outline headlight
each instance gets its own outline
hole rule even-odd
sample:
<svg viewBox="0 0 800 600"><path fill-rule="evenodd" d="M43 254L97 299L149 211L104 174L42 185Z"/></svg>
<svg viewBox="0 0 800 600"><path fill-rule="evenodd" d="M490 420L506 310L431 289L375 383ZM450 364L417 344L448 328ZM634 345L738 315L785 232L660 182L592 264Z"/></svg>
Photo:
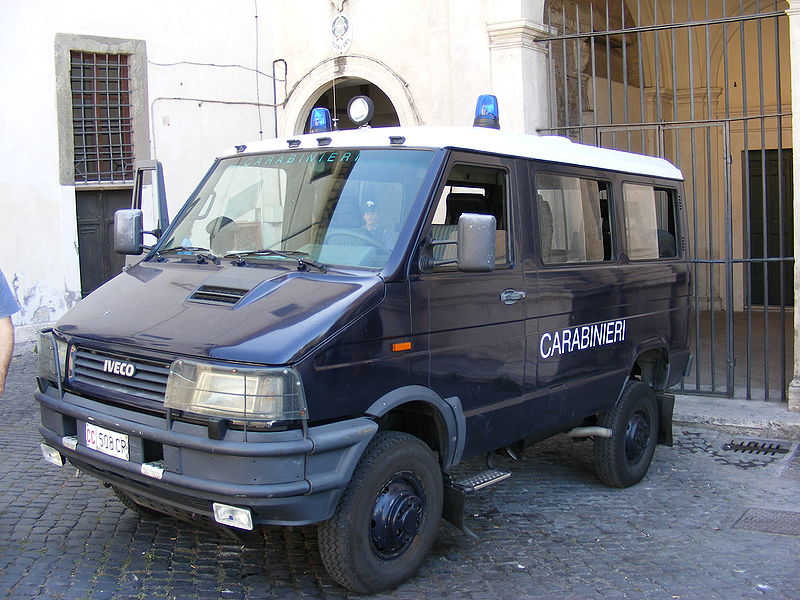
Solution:
<svg viewBox="0 0 800 600"><path fill-rule="evenodd" d="M302 384L298 373L290 368L225 367L181 359L174 361L170 367L165 398L164 407L234 420L256 420L265 421L306 419L308 415Z"/></svg>
<svg viewBox="0 0 800 600"><path fill-rule="evenodd" d="M51 329L37 332L38 376L57 385L59 373L63 381L66 374L66 363L68 346L67 342L55 336Z"/></svg>

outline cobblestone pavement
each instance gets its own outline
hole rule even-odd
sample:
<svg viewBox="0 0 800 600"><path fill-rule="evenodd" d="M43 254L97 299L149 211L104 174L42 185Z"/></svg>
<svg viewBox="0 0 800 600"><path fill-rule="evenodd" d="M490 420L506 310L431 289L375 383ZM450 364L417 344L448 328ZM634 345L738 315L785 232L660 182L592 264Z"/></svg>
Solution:
<svg viewBox="0 0 800 600"><path fill-rule="evenodd" d="M711 430L676 428L676 445L671 448L659 447L649 474L641 484L626 490L607 489L594 478L589 443L575 443L562 436L528 449L517 463L501 458L514 471L513 477L468 499L469 523L480 539L472 540L442 521L434 549L417 576L393 592L376 597L404 599L637 598L679 599L800 598L800 454L795 443L783 442L789 453L775 457L739 454L723 448L732 436ZM103 485L68 466L60 469L43 462L39 451L38 409L32 397L35 373L33 356L15 357L6 392L0 405L0 594L13 599L286 598L345 598L350 596L327 576L321 564L313 528L289 529L274 528L265 532L262 542L241 544L211 531L171 519L149 520L124 508Z"/></svg>

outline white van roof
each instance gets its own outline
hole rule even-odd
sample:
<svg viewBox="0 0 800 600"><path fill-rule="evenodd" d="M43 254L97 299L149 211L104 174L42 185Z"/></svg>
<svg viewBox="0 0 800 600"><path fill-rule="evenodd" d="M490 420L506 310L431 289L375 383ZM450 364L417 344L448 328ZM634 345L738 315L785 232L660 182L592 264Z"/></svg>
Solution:
<svg viewBox="0 0 800 600"><path fill-rule="evenodd" d="M544 160L559 163L679 180L683 179L681 171L665 159L575 143L564 137L514 134L482 127L390 127L386 128L364 128L294 136L290 138L275 138L251 143L229 149L222 157L262 152L312 150L327 151L338 148L378 148L401 147L440 149L445 148L458 149L510 156ZM330 138L330 143L321 146L319 139ZM405 138L400 144L398 138Z"/></svg>

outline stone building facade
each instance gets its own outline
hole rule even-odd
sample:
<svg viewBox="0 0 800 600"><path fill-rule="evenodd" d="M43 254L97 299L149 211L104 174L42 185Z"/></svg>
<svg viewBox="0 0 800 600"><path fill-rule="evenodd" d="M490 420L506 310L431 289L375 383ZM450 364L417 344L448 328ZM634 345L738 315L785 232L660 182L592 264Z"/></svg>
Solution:
<svg viewBox="0 0 800 600"><path fill-rule="evenodd" d="M500 99L501 127L511 131L565 135L583 142L667 156L687 174L687 201L694 207L692 229L698 277L698 313L719 315L725 326L709 332L727 346L728 355L709 359L724 372L732 362L739 313L781 322L782 347L777 386L792 405L800 387L800 318L793 309L800 273L792 258L800 253L800 221L790 202L800 184L800 161L791 161L791 150L800 137L800 83L800 33L800 0L728 3L711 0L653 3L636 0L409 0L400 4L360 0L303 0L292 3L141 0L134 8L96 0L25 2L17 0L0 4L0 19L9 26L0 40L0 62L7 84L0 98L0 192L5 216L0 220L0 262L23 309L14 318L21 341L51 323L120 267L110 251L110 222L114 208L128 203L133 161L155 159L163 163L170 211L175 214L220 150L249 140L302 133L312 106L328 105L341 127L351 126L344 113L350 97L368 94L377 106L372 125L470 125L476 96L491 92ZM749 199L750 164L766 163L776 151L781 165L780 214L780 255L753 264ZM739 396L735 373L719 384L698 379L689 389ZM779 297L755 297L749 289L768 286L753 273L780 282ZM761 344L768 355L774 348L765 323Z"/></svg>

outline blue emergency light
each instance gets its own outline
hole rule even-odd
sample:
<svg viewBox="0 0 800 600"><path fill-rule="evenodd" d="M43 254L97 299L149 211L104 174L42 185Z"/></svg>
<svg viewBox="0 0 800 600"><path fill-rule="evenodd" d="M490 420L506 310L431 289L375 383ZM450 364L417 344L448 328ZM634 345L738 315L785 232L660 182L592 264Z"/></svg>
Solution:
<svg viewBox="0 0 800 600"><path fill-rule="evenodd" d="M332 121L330 113L327 108L317 107L312 109L309 120L309 133L319 133L332 131Z"/></svg>
<svg viewBox="0 0 800 600"><path fill-rule="evenodd" d="M479 96L476 107L475 116L473 126L500 129L499 120L499 111L498 102L496 96L488 94L484 94Z"/></svg>

